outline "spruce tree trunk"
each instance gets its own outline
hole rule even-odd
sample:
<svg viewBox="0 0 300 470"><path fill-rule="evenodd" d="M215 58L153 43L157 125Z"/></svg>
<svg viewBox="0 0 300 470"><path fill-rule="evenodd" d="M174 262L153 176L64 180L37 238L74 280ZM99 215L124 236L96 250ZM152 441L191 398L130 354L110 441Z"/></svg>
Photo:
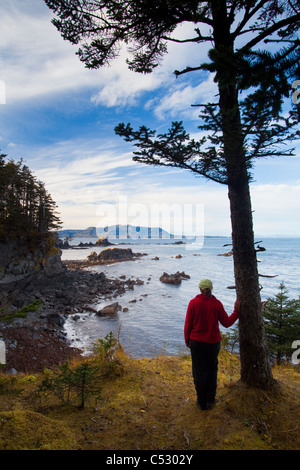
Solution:
<svg viewBox="0 0 300 470"><path fill-rule="evenodd" d="M234 267L237 297L241 302L241 310L239 322L241 373L241 380L245 383L250 386L268 389L272 388L275 383L273 378L269 360L269 354L263 321L262 313L258 271L252 224L252 216L250 195L248 182L241 183L236 187L229 186L229 195L231 214Z"/></svg>
<svg viewBox="0 0 300 470"><path fill-rule="evenodd" d="M262 388L272 388L275 383L269 361L269 354L263 321L256 253L255 249L252 212L248 173L244 150L240 116L237 96L234 86L228 86L220 90L220 106L223 122L224 152L227 164L228 194L230 206L233 249L234 269L237 297L241 303L241 312L239 321L240 341L241 379L246 385Z"/></svg>
<svg viewBox="0 0 300 470"><path fill-rule="evenodd" d="M230 206L233 249L234 269L237 297L241 303L241 312L239 321L240 341L241 380L248 385L263 388L271 388L275 382L272 376L266 337L263 321L256 253L255 249L252 212L248 173L244 150L240 116L236 91L234 86L228 86L220 89L220 106L223 122L224 152L227 164L228 194Z"/></svg>
<svg viewBox="0 0 300 470"><path fill-rule="evenodd" d="M228 193L230 204L233 250L234 268L237 297L241 303L241 310L239 322L240 340L241 380L248 385L261 388L271 388L275 382L272 375L266 337L263 322L255 246L254 242L253 223L247 163L245 156L244 142L238 98L238 65L235 60L233 39L230 33L230 23L227 19L226 0L213 0L211 4L214 25L215 63L217 70L217 79L219 91L219 102L223 139L223 148L227 171Z"/></svg>

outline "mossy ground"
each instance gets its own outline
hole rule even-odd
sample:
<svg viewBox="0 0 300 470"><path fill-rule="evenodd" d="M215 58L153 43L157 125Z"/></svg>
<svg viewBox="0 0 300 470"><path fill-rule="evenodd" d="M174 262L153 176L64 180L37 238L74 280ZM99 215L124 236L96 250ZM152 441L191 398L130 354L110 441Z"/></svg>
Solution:
<svg viewBox="0 0 300 470"><path fill-rule="evenodd" d="M201 411L196 407L194 386L191 371L191 361L189 356L163 356L147 359L131 359L120 350L117 354L121 367L102 382L102 398L98 403L90 401L81 412L65 405L53 396L38 397L36 391L44 374L10 376L0 374L0 449L99 450L276 450L295 450L300 448L300 372L295 366L281 366L273 369L274 376L280 384L280 392L272 393L248 388L239 381L240 366L238 357L222 350L219 357L217 404L211 411Z"/></svg>

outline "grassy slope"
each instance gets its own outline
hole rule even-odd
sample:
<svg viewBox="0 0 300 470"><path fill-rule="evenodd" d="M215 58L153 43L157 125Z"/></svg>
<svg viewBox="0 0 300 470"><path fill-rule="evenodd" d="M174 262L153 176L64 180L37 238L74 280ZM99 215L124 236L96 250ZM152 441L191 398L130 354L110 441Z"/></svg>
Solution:
<svg viewBox="0 0 300 470"><path fill-rule="evenodd" d="M36 388L43 374L33 377L21 375L14 377L0 375L0 449L71 449L94 450L198 450L243 449L247 450L300 449L300 375L296 368L284 366L275 368L273 372L281 385L281 393L276 395L261 391L248 389L239 382L239 358L223 350L219 357L217 404L211 411L200 411L196 406L190 358L181 356L175 357L161 356L150 359L132 359L118 352L124 373L103 383L102 400L97 406L91 402L82 412L63 405L53 397L44 398L40 401L36 399Z"/></svg>

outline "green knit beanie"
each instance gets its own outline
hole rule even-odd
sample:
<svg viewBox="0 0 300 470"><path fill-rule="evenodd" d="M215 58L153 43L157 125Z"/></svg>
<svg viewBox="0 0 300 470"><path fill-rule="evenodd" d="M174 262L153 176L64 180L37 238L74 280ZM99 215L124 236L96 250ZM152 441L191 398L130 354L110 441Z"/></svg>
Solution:
<svg viewBox="0 0 300 470"><path fill-rule="evenodd" d="M213 285L211 281L212 280L206 279L202 279L199 284L199 288L203 290L208 289L211 291L213 290Z"/></svg>

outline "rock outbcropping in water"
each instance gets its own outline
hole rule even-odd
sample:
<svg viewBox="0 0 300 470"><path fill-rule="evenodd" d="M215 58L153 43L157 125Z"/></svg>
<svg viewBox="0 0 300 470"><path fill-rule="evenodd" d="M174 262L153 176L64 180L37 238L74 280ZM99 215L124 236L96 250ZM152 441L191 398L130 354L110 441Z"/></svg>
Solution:
<svg viewBox="0 0 300 470"><path fill-rule="evenodd" d="M169 274L165 272L164 272L162 276L160 277L160 281L164 283L175 284L181 284L182 280L184 279L188 279L191 277L183 272L177 272L174 274Z"/></svg>

